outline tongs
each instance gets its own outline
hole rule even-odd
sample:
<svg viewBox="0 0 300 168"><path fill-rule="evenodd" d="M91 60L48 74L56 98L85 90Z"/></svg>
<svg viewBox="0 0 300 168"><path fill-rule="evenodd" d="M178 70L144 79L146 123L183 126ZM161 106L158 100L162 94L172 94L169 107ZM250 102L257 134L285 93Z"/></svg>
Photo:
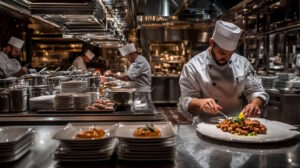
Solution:
<svg viewBox="0 0 300 168"><path fill-rule="evenodd" d="M217 111L217 113L223 115L221 116L225 117L226 120L230 118L227 116L227 115L220 111Z"/></svg>

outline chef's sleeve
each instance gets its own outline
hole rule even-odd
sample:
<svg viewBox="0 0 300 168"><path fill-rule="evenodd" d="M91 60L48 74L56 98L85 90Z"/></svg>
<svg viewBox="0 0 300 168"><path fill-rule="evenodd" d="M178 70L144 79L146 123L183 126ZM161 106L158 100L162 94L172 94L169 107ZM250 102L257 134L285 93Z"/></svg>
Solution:
<svg viewBox="0 0 300 168"><path fill-rule="evenodd" d="M263 100L265 106L268 102L269 98L269 96L265 91L263 87L261 82L255 72L250 62L246 62L246 69L245 86L244 94L246 97L248 102L250 102L254 99L257 98L261 98L259 99Z"/></svg>
<svg viewBox="0 0 300 168"><path fill-rule="evenodd" d="M135 62L130 65L133 67L130 67L127 73L127 75L130 79L131 80L136 80L137 77L140 76L141 72L142 74L143 66L144 66L143 62Z"/></svg>
<svg viewBox="0 0 300 168"><path fill-rule="evenodd" d="M7 77L7 73L5 71L5 64L4 66L5 62L1 60L0 65L0 80L2 78L6 78Z"/></svg>
<svg viewBox="0 0 300 168"><path fill-rule="evenodd" d="M196 98L201 98L201 90L200 86L197 81L197 73L196 69L193 65L189 64L186 64L183 68L179 81L181 93L181 98L180 96L178 107L185 112L188 112L189 105L192 100Z"/></svg>

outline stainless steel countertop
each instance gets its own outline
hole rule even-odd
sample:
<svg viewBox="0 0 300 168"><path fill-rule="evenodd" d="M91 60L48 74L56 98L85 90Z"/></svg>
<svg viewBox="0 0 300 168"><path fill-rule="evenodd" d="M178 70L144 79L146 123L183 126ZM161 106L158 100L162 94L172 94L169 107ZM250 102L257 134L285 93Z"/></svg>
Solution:
<svg viewBox="0 0 300 168"><path fill-rule="evenodd" d="M61 113L63 114L55 113L44 113L44 114L28 112L21 113L0 113L0 125L38 125L60 125L65 124L71 122L107 122L130 121L164 121L167 119L160 113L155 112L153 113L138 113L124 112L102 113L75 113Z"/></svg>
<svg viewBox="0 0 300 168"><path fill-rule="evenodd" d="M119 161L116 159L107 162L88 164L89 163L81 164L60 165L60 164L53 160L53 154L59 142L50 138L54 133L64 126L35 126L35 143L31 152L30 152L18 161L10 164L0 164L0 168L56 168L61 167L66 168L70 167L75 168L83 167L87 168L98 167L104 167L133 168L137 167L150 168L157 167L162 168L167 167L186 168L209 167L216 167L220 168L227 167L276 167L300 167L300 138L298 137L292 140L279 143L267 144L246 144L232 143L214 140L197 134L193 126L191 125L180 125L175 126L177 146L177 156L175 162L131 162Z"/></svg>

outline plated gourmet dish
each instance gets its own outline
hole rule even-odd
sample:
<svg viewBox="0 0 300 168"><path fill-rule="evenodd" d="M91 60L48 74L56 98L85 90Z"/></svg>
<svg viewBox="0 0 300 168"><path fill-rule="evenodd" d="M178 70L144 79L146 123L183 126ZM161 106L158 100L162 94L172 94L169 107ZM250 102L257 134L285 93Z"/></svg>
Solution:
<svg viewBox="0 0 300 168"><path fill-rule="evenodd" d="M252 120L247 118L241 117L240 115L237 117L233 117L222 121L218 124L215 126L225 132L228 132L232 134L248 136L255 136L258 134L266 134L267 132L267 127L259 122L258 120Z"/></svg>
<svg viewBox="0 0 300 168"><path fill-rule="evenodd" d="M106 134L105 130L96 128L92 128L94 129L87 130L80 132L77 134L76 134L75 138L78 139L100 139L104 138Z"/></svg>
<svg viewBox="0 0 300 168"><path fill-rule="evenodd" d="M133 133L133 134L135 137L146 138L147 136L147 138L151 137L149 138L156 137L160 137L161 135L161 131L157 128L155 128L153 124L147 124L143 127L138 127Z"/></svg>

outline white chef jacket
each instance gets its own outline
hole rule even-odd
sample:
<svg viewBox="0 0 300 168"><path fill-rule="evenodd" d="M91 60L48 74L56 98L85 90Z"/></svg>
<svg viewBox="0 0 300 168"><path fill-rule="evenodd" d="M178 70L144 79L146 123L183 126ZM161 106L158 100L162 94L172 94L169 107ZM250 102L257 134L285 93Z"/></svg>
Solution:
<svg viewBox="0 0 300 168"><path fill-rule="evenodd" d="M150 92L151 88L151 69L149 64L145 57L138 55L134 62L131 64L127 72L127 76L133 81L133 86L137 89L136 92Z"/></svg>
<svg viewBox="0 0 300 168"><path fill-rule="evenodd" d="M79 56L72 62L74 63L72 63L76 70L80 70L87 71L87 68L85 62L84 62L82 57L80 56Z"/></svg>
<svg viewBox="0 0 300 168"><path fill-rule="evenodd" d="M242 109L243 102L241 96L245 96L248 102L257 97L261 98L265 104L268 102L269 96L264 90L249 61L245 58L235 53L231 56L230 60L226 65L222 66L217 65L210 54L208 50L206 50L192 58L187 64L185 64L180 77L180 81L181 96L179 102L179 108L185 112L188 112L189 103L195 98L211 98L215 100L217 104L223 107L222 111L230 116L236 116ZM198 117L199 118L211 117L211 115L206 113L200 113Z"/></svg>
<svg viewBox="0 0 300 168"><path fill-rule="evenodd" d="M0 52L0 78L6 78L11 76L16 73L20 71L21 67L22 68L20 63L17 59L8 57L4 52Z"/></svg>

